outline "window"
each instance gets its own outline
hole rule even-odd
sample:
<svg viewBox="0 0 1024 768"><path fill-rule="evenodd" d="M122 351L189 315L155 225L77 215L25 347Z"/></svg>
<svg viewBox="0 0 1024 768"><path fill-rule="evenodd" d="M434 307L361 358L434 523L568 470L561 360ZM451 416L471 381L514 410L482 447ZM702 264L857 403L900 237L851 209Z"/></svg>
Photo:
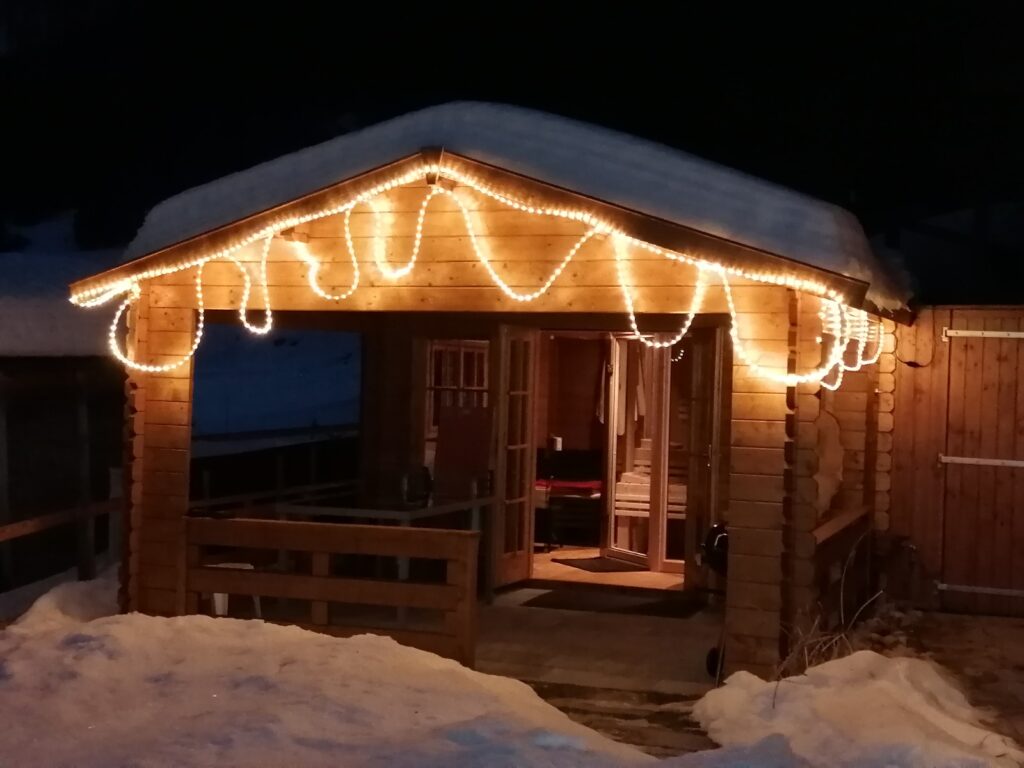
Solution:
<svg viewBox="0 0 1024 768"><path fill-rule="evenodd" d="M436 441L440 412L443 406L455 405L480 407L488 405L488 342L471 340L432 340L428 347L426 401L426 436L428 441Z"/></svg>

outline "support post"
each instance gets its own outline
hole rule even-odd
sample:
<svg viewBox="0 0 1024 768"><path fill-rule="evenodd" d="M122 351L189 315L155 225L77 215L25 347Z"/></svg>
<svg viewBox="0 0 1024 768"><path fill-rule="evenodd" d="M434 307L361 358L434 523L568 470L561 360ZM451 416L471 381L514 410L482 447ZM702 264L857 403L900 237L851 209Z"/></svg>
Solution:
<svg viewBox="0 0 1024 768"><path fill-rule="evenodd" d="M77 558L77 576L80 581L90 580L96 577L95 517L86 511L92 500L89 403L88 396L88 380L83 374L76 378L77 388L77 430L78 480L79 490L78 499L80 514L76 522Z"/></svg>

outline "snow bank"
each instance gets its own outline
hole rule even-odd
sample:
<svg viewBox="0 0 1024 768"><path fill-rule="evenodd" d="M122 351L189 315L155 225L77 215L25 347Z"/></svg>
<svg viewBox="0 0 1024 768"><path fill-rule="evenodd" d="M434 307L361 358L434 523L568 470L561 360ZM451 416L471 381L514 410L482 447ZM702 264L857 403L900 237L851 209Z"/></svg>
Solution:
<svg viewBox="0 0 1024 768"><path fill-rule="evenodd" d="M916 658L889 658L870 651L864 651L811 669L805 675L784 679L779 686L743 672L732 675L723 687L707 694L696 706L693 713L715 741L729 746L749 745L776 734L784 737L795 754L815 766L926 766L930 768L976 766L1024 766L1024 753L1010 740L984 728L981 715L933 663Z"/></svg>
<svg viewBox="0 0 1024 768"><path fill-rule="evenodd" d="M194 616L164 619L132 614L114 616L113 580L61 585L38 601L22 619L0 634L0 709L6 716L0 735L0 761L3 765L98 766L418 766L630 766L654 760L629 747L609 740L572 721L518 681L476 673L456 663L370 635L341 640L297 629L255 622Z"/></svg>

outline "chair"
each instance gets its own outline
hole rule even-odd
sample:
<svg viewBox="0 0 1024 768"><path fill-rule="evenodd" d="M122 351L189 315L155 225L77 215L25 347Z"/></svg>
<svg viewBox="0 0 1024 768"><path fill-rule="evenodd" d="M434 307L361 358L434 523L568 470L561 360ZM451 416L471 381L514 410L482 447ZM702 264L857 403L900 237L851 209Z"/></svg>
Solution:
<svg viewBox="0 0 1024 768"><path fill-rule="evenodd" d="M213 593L211 598L213 615L219 617L226 616L228 612L228 599L229 597L227 593ZM246 570L253 570L254 566L249 563L218 563L214 564L210 564L210 567L239 569ZM262 618L260 597L254 594L253 599L255 618Z"/></svg>

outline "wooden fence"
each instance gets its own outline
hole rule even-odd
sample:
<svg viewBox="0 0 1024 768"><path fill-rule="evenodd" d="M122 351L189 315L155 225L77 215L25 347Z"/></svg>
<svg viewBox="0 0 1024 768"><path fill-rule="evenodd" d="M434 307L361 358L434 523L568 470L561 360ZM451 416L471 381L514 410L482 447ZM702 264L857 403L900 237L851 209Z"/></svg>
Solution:
<svg viewBox="0 0 1024 768"><path fill-rule="evenodd" d="M80 579L90 579L95 577L96 565L96 555L92 528L96 517L121 511L121 499L113 499L49 513L0 526L0 543L7 542L57 527L77 523L79 544L77 568ZM117 535L111 534L112 551L116 546L114 540Z"/></svg>
<svg viewBox="0 0 1024 768"><path fill-rule="evenodd" d="M272 598L271 605L264 601L263 614L268 619L338 636L368 633L392 636L396 641L473 665L477 630L477 562L480 534L471 531L270 520L188 518L186 528L187 557L186 606L189 613L199 613L204 595L217 594ZM409 573L408 561L440 561L440 579L426 580L421 569L408 579L381 579L380 566L386 557L398 560L398 573ZM350 573L353 560L365 566L370 555L378 572L369 577ZM258 553L262 551L267 567L251 567L249 560L259 561ZM283 570L277 552L289 552L288 564Z"/></svg>
<svg viewBox="0 0 1024 768"><path fill-rule="evenodd" d="M911 561L901 567L900 580L906 579L905 591L920 603L965 612L1024 615L1024 307L937 307L923 310L912 326L899 326L896 345L896 386L891 533L910 542Z"/></svg>

